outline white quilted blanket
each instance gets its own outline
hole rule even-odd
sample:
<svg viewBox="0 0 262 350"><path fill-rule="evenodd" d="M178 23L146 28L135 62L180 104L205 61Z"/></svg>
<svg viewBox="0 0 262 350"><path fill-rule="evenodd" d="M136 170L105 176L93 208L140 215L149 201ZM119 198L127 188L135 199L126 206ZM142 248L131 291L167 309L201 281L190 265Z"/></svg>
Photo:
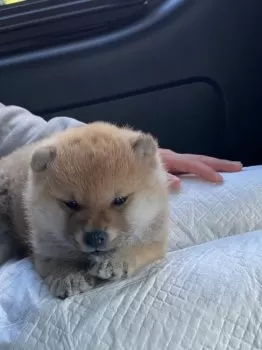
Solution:
<svg viewBox="0 0 262 350"><path fill-rule="evenodd" d="M180 193L171 196L171 207L172 229L170 233L169 252L165 261L150 267L131 280L112 284L86 294L60 301L51 298L42 282L34 272L28 260L10 262L0 269L0 349L73 350L106 350L110 349L119 350L149 350L160 349L181 350L188 349L199 350L203 349L216 350L236 349L249 350L262 349L262 222L262 167L251 167L238 174L226 174L224 185L211 185L189 177L184 179Z"/></svg>

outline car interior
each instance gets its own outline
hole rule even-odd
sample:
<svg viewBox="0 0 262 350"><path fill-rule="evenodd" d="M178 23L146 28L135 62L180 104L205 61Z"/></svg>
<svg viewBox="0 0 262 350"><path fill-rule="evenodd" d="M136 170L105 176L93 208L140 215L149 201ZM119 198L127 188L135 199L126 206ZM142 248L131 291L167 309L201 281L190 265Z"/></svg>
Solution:
<svg viewBox="0 0 262 350"><path fill-rule="evenodd" d="M0 107L13 105L22 107L48 121L57 116L71 117L83 122L107 121L130 126L151 133L158 139L160 147L183 153L206 155L242 162L246 171L225 174L225 182L218 187L189 176L183 178L182 190L170 195L170 224L167 259L132 281L122 281L99 290L59 301L52 299L34 273L29 260L13 261L0 268L0 349L113 350L191 350L262 349L261 293L262 205L262 0L0 0Z"/></svg>
<svg viewBox="0 0 262 350"><path fill-rule="evenodd" d="M161 147L183 152L200 153L242 161L246 166L262 162L261 123L262 101L261 97L262 25L260 17L261 1L227 0L133 0L51 1L30 0L0 7L0 86L2 103L22 106L47 119L57 115L70 116L86 122L97 120L107 120L130 125L153 133L159 140Z"/></svg>

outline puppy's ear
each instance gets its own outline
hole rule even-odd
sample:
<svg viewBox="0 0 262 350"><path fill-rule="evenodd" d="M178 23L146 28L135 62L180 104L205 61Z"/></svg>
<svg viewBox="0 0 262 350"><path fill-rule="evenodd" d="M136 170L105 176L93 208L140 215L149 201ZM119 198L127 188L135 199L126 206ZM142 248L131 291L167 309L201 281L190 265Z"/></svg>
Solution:
<svg viewBox="0 0 262 350"><path fill-rule="evenodd" d="M34 151L34 152L31 159L31 167L34 172L40 172L45 170L51 162L55 159L57 152L55 146L42 146Z"/></svg>
<svg viewBox="0 0 262 350"><path fill-rule="evenodd" d="M151 157L155 155L157 151L158 146L157 142L153 137L152 135L143 133L140 133L132 139L131 142L132 147L134 151L138 156L143 157Z"/></svg>

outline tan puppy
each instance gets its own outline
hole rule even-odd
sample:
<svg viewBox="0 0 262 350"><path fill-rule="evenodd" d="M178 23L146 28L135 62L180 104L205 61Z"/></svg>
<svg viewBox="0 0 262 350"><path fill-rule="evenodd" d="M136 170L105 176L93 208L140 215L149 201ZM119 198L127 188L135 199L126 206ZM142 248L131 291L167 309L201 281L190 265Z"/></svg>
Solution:
<svg viewBox="0 0 262 350"><path fill-rule="evenodd" d="M95 286L97 279L114 280L133 275L142 267L158 259L163 258L165 254L168 228L168 201L167 176L159 158L157 143L151 135L101 122L68 130L32 145L23 148L0 160L0 209L2 229L0 235L0 262L2 263L18 251L25 250L32 256L36 270L45 281L53 295L62 298L84 292Z"/></svg>

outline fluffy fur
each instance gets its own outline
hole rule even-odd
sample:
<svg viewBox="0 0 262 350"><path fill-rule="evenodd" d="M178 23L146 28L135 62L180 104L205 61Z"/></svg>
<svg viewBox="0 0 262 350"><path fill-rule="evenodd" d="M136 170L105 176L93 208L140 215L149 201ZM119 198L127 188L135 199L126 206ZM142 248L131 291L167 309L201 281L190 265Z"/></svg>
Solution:
<svg viewBox="0 0 262 350"><path fill-rule="evenodd" d="M16 254L31 255L37 271L45 281L54 296L62 298L84 292L95 286L98 279L115 280L133 275L142 267L156 260L163 258L165 254L168 229L168 202L167 177L158 154L156 140L150 135L105 123L92 123L85 126L72 129L16 151L0 160L0 212L1 216L0 237L0 264ZM106 232L108 239L106 246L99 250L85 244L84 234L96 230ZM65 205L67 201L76 201L81 206L76 212ZM115 207L113 199L128 197L123 205Z"/></svg>

